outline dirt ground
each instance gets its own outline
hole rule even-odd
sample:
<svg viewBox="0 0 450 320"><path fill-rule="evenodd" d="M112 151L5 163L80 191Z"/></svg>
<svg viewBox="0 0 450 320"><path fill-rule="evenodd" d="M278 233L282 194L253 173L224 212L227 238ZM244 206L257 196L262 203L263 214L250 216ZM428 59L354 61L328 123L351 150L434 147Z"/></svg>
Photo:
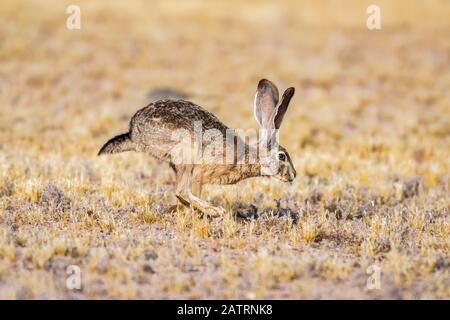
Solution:
<svg viewBox="0 0 450 320"><path fill-rule="evenodd" d="M73 1L3 1L0 7L0 299L95 299L174 298L363 299L450 299L450 18L450 1L375 1L381 10L382 30L368 30L366 25L368 1L76 1L81 10L81 30L66 29L67 7ZM131 115L154 99L170 96L184 97L213 112L232 128L258 128L253 116L253 100L258 79L269 78L282 89L292 86L297 88L280 133L280 141L288 150L298 173L292 187L274 179L253 178L231 186L207 186L202 197L227 209L227 215L214 219L203 218L188 210L171 213L166 209L175 202L173 173L167 166L143 154L129 153L97 158L98 149L112 136L125 132ZM80 290L67 285L74 275L80 275ZM254 215L242 217L249 209Z"/></svg>

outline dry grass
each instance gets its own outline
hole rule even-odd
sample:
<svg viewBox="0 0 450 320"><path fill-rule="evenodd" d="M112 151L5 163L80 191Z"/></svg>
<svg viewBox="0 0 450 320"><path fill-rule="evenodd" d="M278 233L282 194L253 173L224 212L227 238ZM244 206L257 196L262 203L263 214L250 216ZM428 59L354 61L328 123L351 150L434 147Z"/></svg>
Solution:
<svg viewBox="0 0 450 320"><path fill-rule="evenodd" d="M382 31L366 30L366 1L288 1L281 3L262 1L180 1L79 1L82 12L82 30L68 31L65 26L66 1L6 1L0 7L0 298L431 298L450 299L449 226L450 150L450 1L376 1L382 9ZM175 202L173 177L167 167L140 153L97 158L95 153L108 138L125 130L130 116L148 102L148 91L165 86L189 93L192 100L216 113L225 123L236 128L256 128L251 109L256 82L265 76L283 87L295 86L297 90L281 132L281 143L289 149L299 176L292 187L273 180L253 179L234 186L206 188L204 197L228 209L228 214L220 219L206 220L189 211L169 214L163 209ZM82 291L66 290L66 267L73 264L82 267ZM376 262L381 268L381 290L366 289L366 268ZM236 218L232 212L255 203L260 218L245 220ZM277 215L276 198L282 208L290 208L294 218Z"/></svg>

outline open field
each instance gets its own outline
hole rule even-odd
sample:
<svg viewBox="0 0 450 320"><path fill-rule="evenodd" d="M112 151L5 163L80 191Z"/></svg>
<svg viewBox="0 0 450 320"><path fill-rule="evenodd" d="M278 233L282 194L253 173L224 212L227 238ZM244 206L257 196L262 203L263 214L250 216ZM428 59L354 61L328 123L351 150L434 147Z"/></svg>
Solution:
<svg viewBox="0 0 450 320"><path fill-rule="evenodd" d="M0 7L0 299L69 298L84 299L97 298L319 298L450 299L450 1L184 1L77 1L81 8L81 30L66 29L66 7L72 1L3 1ZM282 89L292 85L297 89L281 130L280 141L289 151L298 174L292 186L273 179L253 178L232 186L207 186L202 197L227 209L227 215L214 219L203 218L189 210L169 214L166 208L175 203L173 174L167 165L135 152L97 158L98 149L111 137L126 131L130 117L158 94L158 87L178 90L234 128L257 128L252 109L256 84L261 77L271 79ZM366 27L366 7L373 2L381 7L383 30L369 31ZM76 265L81 269L81 291L66 288L67 266ZM365 285L374 267L380 270L380 288L371 290ZM255 216L244 220L238 212L255 205Z"/></svg>

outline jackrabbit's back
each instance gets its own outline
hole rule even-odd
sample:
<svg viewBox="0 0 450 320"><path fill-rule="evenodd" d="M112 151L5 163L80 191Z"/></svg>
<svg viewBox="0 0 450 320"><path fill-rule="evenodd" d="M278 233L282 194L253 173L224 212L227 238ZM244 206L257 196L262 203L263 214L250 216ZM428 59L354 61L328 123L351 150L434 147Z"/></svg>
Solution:
<svg viewBox="0 0 450 320"><path fill-rule="evenodd" d="M214 114L191 102L183 100L159 100L152 103L146 107L137 111L130 121L130 132L131 138L136 147L140 151L148 151L158 158L165 160L171 160L168 153L177 142L173 140L173 135L174 131L182 129L189 131L192 137L194 137L194 124L196 121L201 122L201 127L202 131L212 129L216 129L225 135L225 131L229 128L221 122Z"/></svg>
<svg viewBox="0 0 450 320"><path fill-rule="evenodd" d="M152 130L154 123L168 129L184 129L193 130L193 123L196 121L202 121L202 127L205 129L215 128L221 130L226 130L227 128L214 114L191 102L183 100L158 100L139 110L131 119L131 129L135 129L142 133L148 130Z"/></svg>

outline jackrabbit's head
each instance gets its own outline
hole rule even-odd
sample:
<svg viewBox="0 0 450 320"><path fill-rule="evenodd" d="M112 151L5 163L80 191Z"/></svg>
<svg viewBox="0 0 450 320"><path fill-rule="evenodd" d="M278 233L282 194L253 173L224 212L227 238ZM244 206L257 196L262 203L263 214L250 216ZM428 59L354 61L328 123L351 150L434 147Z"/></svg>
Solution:
<svg viewBox="0 0 450 320"><path fill-rule="evenodd" d="M265 79L259 81L254 103L254 111L255 117L262 130L262 135L259 144L260 152L261 172L263 175L274 176L285 182L291 182L296 176L296 172L289 155L286 149L278 144L278 132L290 101L295 91L293 87L286 89L280 101L277 87L273 83Z"/></svg>

